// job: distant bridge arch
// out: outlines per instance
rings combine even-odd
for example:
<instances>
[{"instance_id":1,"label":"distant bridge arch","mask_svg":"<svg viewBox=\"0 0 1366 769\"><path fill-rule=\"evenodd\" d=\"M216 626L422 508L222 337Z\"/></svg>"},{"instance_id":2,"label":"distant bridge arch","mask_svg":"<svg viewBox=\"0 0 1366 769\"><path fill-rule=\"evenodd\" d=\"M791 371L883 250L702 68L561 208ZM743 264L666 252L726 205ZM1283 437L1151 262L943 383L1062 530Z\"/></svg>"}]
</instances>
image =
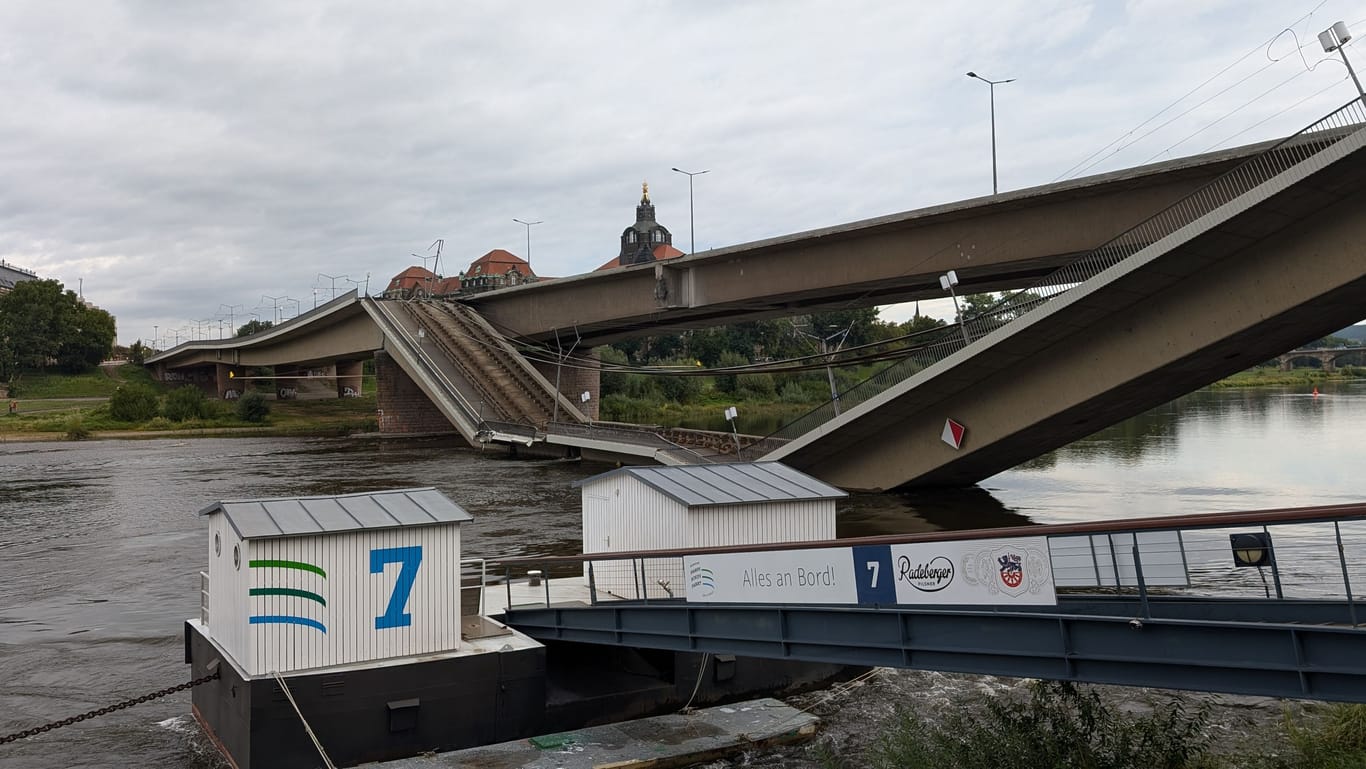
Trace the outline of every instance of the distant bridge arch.
<instances>
[{"instance_id":1,"label":"distant bridge arch","mask_svg":"<svg viewBox=\"0 0 1366 769\"><path fill-rule=\"evenodd\" d=\"M1335 370L1341 365L1366 365L1366 346L1302 349L1289 351L1275 358L1281 371L1289 371L1295 368L1297 361L1314 361L1318 363L1318 367L1327 372ZM1343 359L1350 359L1344 364Z\"/></svg>"}]
</instances>

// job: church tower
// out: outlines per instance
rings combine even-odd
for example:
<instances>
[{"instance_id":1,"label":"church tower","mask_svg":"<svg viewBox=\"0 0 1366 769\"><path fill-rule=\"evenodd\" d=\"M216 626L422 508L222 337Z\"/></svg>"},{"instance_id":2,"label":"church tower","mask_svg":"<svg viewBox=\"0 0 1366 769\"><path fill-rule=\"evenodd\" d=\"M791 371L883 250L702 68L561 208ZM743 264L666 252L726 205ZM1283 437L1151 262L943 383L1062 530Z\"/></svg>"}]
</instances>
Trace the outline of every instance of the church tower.
<instances>
[{"instance_id":1,"label":"church tower","mask_svg":"<svg viewBox=\"0 0 1366 769\"><path fill-rule=\"evenodd\" d=\"M657 223L655 219L655 209L648 196L648 183L642 183L642 198L636 209L636 222L622 232L618 263L623 266L654 262L656 248L662 245L671 246L672 236L668 229Z\"/></svg>"}]
</instances>

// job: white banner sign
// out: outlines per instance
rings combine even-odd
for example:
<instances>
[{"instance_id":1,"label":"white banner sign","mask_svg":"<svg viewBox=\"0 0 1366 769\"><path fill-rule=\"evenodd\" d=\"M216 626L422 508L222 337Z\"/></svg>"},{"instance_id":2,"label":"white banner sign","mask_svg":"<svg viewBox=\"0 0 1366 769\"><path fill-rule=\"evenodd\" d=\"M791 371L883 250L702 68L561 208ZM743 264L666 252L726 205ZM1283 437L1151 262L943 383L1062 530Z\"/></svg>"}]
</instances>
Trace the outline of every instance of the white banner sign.
<instances>
[{"instance_id":1,"label":"white banner sign","mask_svg":"<svg viewBox=\"0 0 1366 769\"><path fill-rule=\"evenodd\" d=\"M1043 536L975 541L866 546L757 553L692 556L685 559L687 574L687 599L691 602L785 603L896 605L936 604L941 605L1056 605L1056 598L1047 542Z\"/></svg>"},{"instance_id":2,"label":"white banner sign","mask_svg":"<svg viewBox=\"0 0 1366 769\"><path fill-rule=\"evenodd\" d=\"M791 603L853 604L859 601L848 547L823 549L712 555L685 557L688 601L695 602Z\"/></svg>"}]
</instances>

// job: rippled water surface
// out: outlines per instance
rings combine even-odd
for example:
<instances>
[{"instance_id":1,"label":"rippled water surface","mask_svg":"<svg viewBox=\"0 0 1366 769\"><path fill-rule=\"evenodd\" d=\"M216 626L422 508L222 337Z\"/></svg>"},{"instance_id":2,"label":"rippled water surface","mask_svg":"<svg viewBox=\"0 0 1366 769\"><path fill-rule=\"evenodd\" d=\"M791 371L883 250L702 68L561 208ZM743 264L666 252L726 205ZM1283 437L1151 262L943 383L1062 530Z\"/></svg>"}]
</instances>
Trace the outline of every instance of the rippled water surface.
<instances>
[{"instance_id":1,"label":"rippled water surface","mask_svg":"<svg viewBox=\"0 0 1366 769\"><path fill-rule=\"evenodd\" d=\"M189 670L182 662L181 623L198 612L198 573L208 560L203 521L195 513L218 500L435 486L475 514L463 537L467 556L578 552L580 503L572 483L605 467L547 460L517 460L458 448L441 441L247 438L0 444L0 735L185 681ZM985 481L980 488L963 491L853 497L841 505L838 529L843 536L1366 501L1366 388L1350 385L1324 390L1322 395L1271 389L1201 391ZM187 717L189 695L177 695L11 745L0 745L0 766L53 768L77 766L221 766Z\"/></svg>"}]
</instances>

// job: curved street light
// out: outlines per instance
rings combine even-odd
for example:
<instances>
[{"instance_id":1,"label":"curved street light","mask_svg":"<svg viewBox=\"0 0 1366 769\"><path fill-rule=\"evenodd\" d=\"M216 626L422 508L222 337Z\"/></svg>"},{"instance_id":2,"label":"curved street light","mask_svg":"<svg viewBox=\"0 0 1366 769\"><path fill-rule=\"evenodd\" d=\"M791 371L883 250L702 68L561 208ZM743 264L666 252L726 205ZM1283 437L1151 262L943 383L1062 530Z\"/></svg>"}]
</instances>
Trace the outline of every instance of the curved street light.
<instances>
[{"instance_id":1,"label":"curved street light","mask_svg":"<svg viewBox=\"0 0 1366 769\"><path fill-rule=\"evenodd\" d=\"M710 169L694 172L685 171L674 166L671 170L688 176L689 180L689 204L690 226L690 254L695 252L695 233L693 197L693 177L704 174L709 172Z\"/></svg>"},{"instance_id":2,"label":"curved street light","mask_svg":"<svg viewBox=\"0 0 1366 769\"><path fill-rule=\"evenodd\" d=\"M513 218L514 222L524 225L526 229L526 259L528 267L528 272L532 272L531 263L531 250L530 229L532 226L544 223L543 221L536 221L532 222L524 221L518 218Z\"/></svg>"},{"instance_id":3,"label":"curved street light","mask_svg":"<svg viewBox=\"0 0 1366 769\"><path fill-rule=\"evenodd\" d=\"M1014 82L1014 78L1002 80L990 80L970 71L965 74L971 78L977 79L988 84L990 91L991 119L991 139L993 184L993 195L998 194L997 173L996 138L994 112L994 85Z\"/></svg>"}]
</instances>

